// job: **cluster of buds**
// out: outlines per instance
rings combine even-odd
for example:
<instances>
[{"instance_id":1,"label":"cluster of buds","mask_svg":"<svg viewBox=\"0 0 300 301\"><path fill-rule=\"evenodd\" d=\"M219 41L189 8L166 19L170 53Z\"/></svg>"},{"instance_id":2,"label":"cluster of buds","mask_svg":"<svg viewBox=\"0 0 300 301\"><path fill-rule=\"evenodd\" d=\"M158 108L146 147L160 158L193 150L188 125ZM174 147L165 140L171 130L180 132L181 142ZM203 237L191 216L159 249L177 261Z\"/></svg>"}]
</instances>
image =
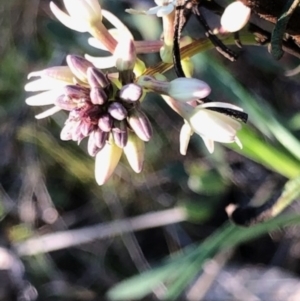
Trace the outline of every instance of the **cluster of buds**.
<instances>
[{"instance_id":1,"label":"cluster of buds","mask_svg":"<svg viewBox=\"0 0 300 301\"><path fill-rule=\"evenodd\" d=\"M123 150L131 166L135 172L140 172L142 168L144 159L144 142L149 141L152 135L152 129L150 121L140 107L140 101L143 91L141 86L133 83L124 84L119 90L111 79L100 70L94 67L90 62L79 56L71 55L67 55L67 62L68 66L64 67L70 72L69 84L64 84L67 82L61 81L62 87L54 91L47 92L53 97L51 101L54 105L54 111L63 110L69 111L69 116L61 132L61 140L72 140L80 143L84 138L88 137L88 152L92 157L96 156L96 162L99 162L99 168L96 167L96 181L101 185L110 177L120 158ZM66 71L61 69L63 67L56 67L36 72L33 75L42 77L42 79L29 83L24 89L31 91L37 90L42 80L64 78ZM44 96L45 92L29 98L25 101L30 105L42 105L51 103ZM38 118L46 116L43 112ZM107 164L107 169L103 168L103 164ZM53 113L53 109L50 109L49 115ZM57 95L54 97L53 92Z\"/></svg>"},{"instance_id":2,"label":"cluster of buds","mask_svg":"<svg viewBox=\"0 0 300 301\"><path fill-rule=\"evenodd\" d=\"M132 130L142 141L148 142L152 135L152 130L151 125L147 117L140 107L140 99L142 95L142 88L138 85L131 83L125 85L119 90L102 71L92 66L92 64L80 56L69 55L66 59L71 70L87 82L87 86L78 84L72 85L68 85L63 88L63 94L54 100L54 104L58 107L64 110L70 111L69 116L61 133L61 140L67 140L80 141L86 137L89 137L88 144L88 152L91 156L95 156L107 143L113 139L113 143L120 148L126 147L128 140L129 134Z\"/></svg>"},{"instance_id":3,"label":"cluster of buds","mask_svg":"<svg viewBox=\"0 0 300 301\"><path fill-rule=\"evenodd\" d=\"M122 154L125 154L132 169L137 173L141 171L144 161L145 143L151 139L152 133L152 128L149 120L141 108L141 101L148 90L160 94L173 110L183 117L184 121L180 135L180 152L185 155L191 134L195 133L201 136L209 152L213 152L215 141L225 143L237 143L241 148L241 143L236 135L241 126L239 121L246 121L247 115L242 109L231 104L216 102L203 103L202 99L207 97L211 91L210 86L204 81L193 78L179 78L169 81L161 74L156 74L155 77L142 75L145 70L145 64L137 58L137 54L159 52L163 61L168 62L172 61L173 36L174 32L175 0L155 0L156 6L146 11L129 10L130 13L142 13L162 17L164 30L164 41L134 41L133 36L125 25L115 16L111 13L102 9L98 0L63 0L67 13L63 11L51 2L50 7L55 16L67 27L80 32L88 32L93 36L88 40L91 45L110 52L111 56L99 57L67 55L67 66L54 67L39 71L30 73L29 77L41 77L25 85L25 90L40 93L26 98L26 104L34 106L54 105L51 108L37 115L37 119L47 117L61 110L69 111L69 115L61 132L61 140L72 140L78 143L87 138L87 149L90 156L95 157L95 177L98 184L102 185L109 179L118 163ZM101 69L115 67L118 75L103 73ZM114 27L108 30L101 21L104 16Z\"/></svg>"}]
</instances>

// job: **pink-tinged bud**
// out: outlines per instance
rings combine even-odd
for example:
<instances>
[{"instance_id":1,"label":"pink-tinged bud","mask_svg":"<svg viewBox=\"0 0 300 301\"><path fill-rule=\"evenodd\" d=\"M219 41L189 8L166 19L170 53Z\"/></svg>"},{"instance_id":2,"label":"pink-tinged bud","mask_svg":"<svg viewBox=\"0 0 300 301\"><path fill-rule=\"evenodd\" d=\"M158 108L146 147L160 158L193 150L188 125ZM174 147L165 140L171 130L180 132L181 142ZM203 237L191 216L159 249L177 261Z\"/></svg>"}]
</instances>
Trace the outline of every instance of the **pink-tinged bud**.
<instances>
[{"instance_id":1,"label":"pink-tinged bud","mask_svg":"<svg viewBox=\"0 0 300 301\"><path fill-rule=\"evenodd\" d=\"M100 129L101 130L105 132L110 132L112 128L113 124L113 117L108 114L104 114L99 118L98 122L98 126Z\"/></svg>"},{"instance_id":2,"label":"pink-tinged bud","mask_svg":"<svg viewBox=\"0 0 300 301\"><path fill-rule=\"evenodd\" d=\"M227 6L221 18L221 27L222 31L229 32L234 32L238 31L244 27L246 25L250 18L251 13L251 9L239 1L235 1Z\"/></svg>"},{"instance_id":3,"label":"pink-tinged bud","mask_svg":"<svg viewBox=\"0 0 300 301\"><path fill-rule=\"evenodd\" d=\"M72 129L73 123L67 121L63 128L62 129L60 135L60 139L64 141L72 140Z\"/></svg>"},{"instance_id":4,"label":"pink-tinged bud","mask_svg":"<svg viewBox=\"0 0 300 301\"><path fill-rule=\"evenodd\" d=\"M80 126L81 132L81 134L85 137L87 137L91 131L92 131L94 126L89 122L83 121L82 121Z\"/></svg>"},{"instance_id":5,"label":"pink-tinged bud","mask_svg":"<svg viewBox=\"0 0 300 301\"><path fill-rule=\"evenodd\" d=\"M96 144L96 142L94 132L92 132L89 136L87 147L88 154L93 157L98 153L100 149Z\"/></svg>"},{"instance_id":6,"label":"pink-tinged bud","mask_svg":"<svg viewBox=\"0 0 300 301\"><path fill-rule=\"evenodd\" d=\"M198 79L192 78L178 78L174 80L173 80L169 83L168 92L167 94L176 100L182 102L188 102L207 97L210 93L211 89L207 83Z\"/></svg>"},{"instance_id":7,"label":"pink-tinged bud","mask_svg":"<svg viewBox=\"0 0 300 301\"><path fill-rule=\"evenodd\" d=\"M146 142L150 140L152 136L152 127L150 122L148 118L142 111L135 109L129 111L129 114L127 120L132 129L141 140L146 141Z\"/></svg>"},{"instance_id":8,"label":"pink-tinged bud","mask_svg":"<svg viewBox=\"0 0 300 301\"><path fill-rule=\"evenodd\" d=\"M82 137L81 130L81 121L75 121L77 122L73 122L73 126L71 132L72 136L72 140L75 141L81 140L81 135Z\"/></svg>"},{"instance_id":9,"label":"pink-tinged bud","mask_svg":"<svg viewBox=\"0 0 300 301\"><path fill-rule=\"evenodd\" d=\"M93 67L89 67L87 70L87 78L89 85L93 88L106 88L110 83L106 76L102 71L98 69Z\"/></svg>"},{"instance_id":10,"label":"pink-tinged bud","mask_svg":"<svg viewBox=\"0 0 300 301\"><path fill-rule=\"evenodd\" d=\"M65 94L70 97L73 98L79 99L82 98L87 98L88 94L88 89L77 85L68 85L63 88Z\"/></svg>"},{"instance_id":11,"label":"pink-tinged bud","mask_svg":"<svg viewBox=\"0 0 300 301\"><path fill-rule=\"evenodd\" d=\"M78 102L74 102L73 99L68 96L64 95L61 95L54 100L54 104L58 107L64 110L70 111L76 108L78 104L76 103Z\"/></svg>"},{"instance_id":12,"label":"pink-tinged bud","mask_svg":"<svg viewBox=\"0 0 300 301\"><path fill-rule=\"evenodd\" d=\"M128 84L122 87L119 92L119 97L124 101L130 103L138 101L141 97L143 93L143 89L139 85L131 83L132 84Z\"/></svg>"},{"instance_id":13,"label":"pink-tinged bud","mask_svg":"<svg viewBox=\"0 0 300 301\"><path fill-rule=\"evenodd\" d=\"M102 105L107 101L108 97L105 92L102 88L91 88L90 93L90 98L92 103L96 105Z\"/></svg>"},{"instance_id":14,"label":"pink-tinged bud","mask_svg":"<svg viewBox=\"0 0 300 301\"><path fill-rule=\"evenodd\" d=\"M128 131L126 122L123 120L121 121L115 120L114 123L112 130L112 135L115 143L118 147L122 148L125 146L126 146L128 139Z\"/></svg>"},{"instance_id":15,"label":"pink-tinged bud","mask_svg":"<svg viewBox=\"0 0 300 301\"><path fill-rule=\"evenodd\" d=\"M117 102L113 102L109 105L108 110L109 114L114 118L117 120L121 120L120 121L126 118L127 116L127 111L121 103Z\"/></svg>"},{"instance_id":16,"label":"pink-tinged bud","mask_svg":"<svg viewBox=\"0 0 300 301\"><path fill-rule=\"evenodd\" d=\"M89 67L93 67L92 63L83 58L83 57L75 55L68 55L66 59L68 65L74 75L81 81L85 82L87 79L87 70Z\"/></svg>"},{"instance_id":17,"label":"pink-tinged bud","mask_svg":"<svg viewBox=\"0 0 300 301\"><path fill-rule=\"evenodd\" d=\"M106 132L101 131L100 129L97 129L93 132L95 145L99 148L99 150L103 148L105 144L107 139L108 139L108 133Z\"/></svg>"}]
</instances>

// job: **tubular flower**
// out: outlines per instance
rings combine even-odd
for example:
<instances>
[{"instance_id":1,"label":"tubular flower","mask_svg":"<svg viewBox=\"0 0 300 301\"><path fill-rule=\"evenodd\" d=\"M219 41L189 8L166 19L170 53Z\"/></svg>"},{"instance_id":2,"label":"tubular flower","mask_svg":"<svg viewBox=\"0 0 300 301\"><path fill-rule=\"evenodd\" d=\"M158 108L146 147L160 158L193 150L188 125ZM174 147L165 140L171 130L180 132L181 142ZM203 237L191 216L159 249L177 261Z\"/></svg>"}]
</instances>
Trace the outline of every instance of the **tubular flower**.
<instances>
[{"instance_id":1,"label":"tubular flower","mask_svg":"<svg viewBox=\"0 0 300 301\"><path fill-rule=\"evenodd\" d=\"M221 18L221 31L226 32L234 32L238 31L244 27L246 25L250 18L251 13L251 9L239 1L235 1L227 6Z\"/></svg>"},{"instance_id":2,"label":"tubular flower","mask_svg":"<svg viewBox=\"0 0 300 301\"><path fill-rule=\"evenodd\" d=\"M101 7L98 0L63 0L66 9L68 14L61 10L54 2L50 2L50 9L57 19L67 27L79 32L89 32L93 36L102 42L108 50L112 53L116 46L117 42L112 36L102 22L102 12Z\"/></svg>"},{"instance_id":3,"label":"tubular flower","mask_svg":"<svg viewBox=\"0 0 300 301\"><path fill-rule=\"evenodd\" d=\"M188 104L181 103L167 96L163 96L164 99L170 107L185 119L185 123L181 129L180 138L180 150L181 154L185 154L189 142L190 136L194 133L200 135L210 153L214 152L214 142L229 143L236 142L241 149L242 145L237 136L237 132L242 128L239 120L246 122L247 116L240 107L227 103L216 102L204 103L194 107Z\"/></svg>"},{"instance_id":4,"label":"tubular flower","mask_svg":"<svg viewBox=\"0 0 300 301\"><path fill-rule=\"evenodd\" d=\"M49 79L49 86L45 85L41 86L41 90L47 89L49 90L26 99L27 105L55 105L49 110L35 117L42 118L51 115L60 110L68 111L69 115L61 132L61 139L80 142L87 137L88 141L87 149L90 156L96 156L95 174L97 183L101 185L106 182L113 172L128 141L130 141L125 153L127 157L134 157L128 161L136 173L141 171L143 156L143 141L149 141L152 135L152 130L150 122L147 117L141 110L139 105L142 94L142 88L137 84L124 82L122 88L118 89L107 76L82 57L69 55L67 59L68 66L51 68L46 70L32 73L31 76L41 76L39 80L29 83L25 87L27 91L39 91L37 83Z\"/></svg>"}]
</instances>

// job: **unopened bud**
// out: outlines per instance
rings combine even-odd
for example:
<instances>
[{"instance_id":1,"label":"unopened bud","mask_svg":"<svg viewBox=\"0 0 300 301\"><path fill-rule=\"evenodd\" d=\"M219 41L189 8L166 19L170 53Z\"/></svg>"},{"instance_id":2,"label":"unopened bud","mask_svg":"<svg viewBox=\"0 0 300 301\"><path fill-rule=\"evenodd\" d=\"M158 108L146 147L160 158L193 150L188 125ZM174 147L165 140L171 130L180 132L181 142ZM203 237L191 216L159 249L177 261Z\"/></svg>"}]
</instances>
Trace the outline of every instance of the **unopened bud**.
<instances>
[{"instance_id":1,"label":"unopened bud","mask_svg":"<svg viewBox=\"0 0 300 301\"><path fill-rule=\"evenodd\" d=\"M124 152L131 167L136 173L138 173L142 171L144 161L145 145L144 141L143 141L139 138L138 138L136 134L130 131L129 134L127 143L125 147L124 148Z\"/></svg>"},{"instance_id":2,"label":"unopened bud","mask_svg":"<svg viewBox=\"0 0 300 301\"><path fill-rule=\"evenodd\" d=\"M126 118L127 116L127 111L123 105L121 103L114 101L109 105L108 110L109 114L114 118L118 120L122 120Z\"/></svg>"},{"instance_id":3,"label":"unopened bud","mask_svg":"<svg viewBox=\"0 0 300 301\"><path fill-rule=\"evenodd\" d=\"M114 123L112 130L112 133L115 144L119 147L122 148L127 144L128 138L128 131L126 121L122 120L122 121L115 120Z\"/></svg>"},{"instance_id":4,"label":"unopened bud","mask_svg":"<svg viewBox=\"0 0 300 301\"><path fill-rule=\"evenodd\" d=\"M99 128L103 131L106 132L110 132L111 128L112 130L113 122L113 117L108 114L103 114L103 115L99 117L98 124Z\"/></svg>"},{"instance_id":5,"label":"unopened bud","mask_svg":"<svg viewBox=\"0 0 300 301\"><path fill-rule=\"evenodd\" d=\"M93 67L93 64L82 57L81 56L73 55L68 55L66 59L68 65L74 75L81 81L85 82L87 79L87 70L89 67Z\"/></svg>"},{"instance_id":6,"label":"unopened bud","mask_svg":"<svg viewBox=\"0 0 300 301\"><path fill-rule=\"evenodd\" d=\"M76 108L78 104L76 103L78 102L73 101L73 99L68 96L64 95L61 95L54 100L54 104L58 107L64 110L69 111L70 111Z\"/></svg>"},{"instance_id":7,"label":"unopened bud","mask_svg":"<svg viewBox=\"0 0 300 301\"><path fill-rule=\"evenodd\" d=\"M130 103L138 101L141 97L143 92L142 86L141 88L139 85L131 83L132 84L128 84L122 87L119 92L119 97L124 101Z\"/></svg>"},{"instance_id":8,"label":"unopened bud","mask_svg":"<svg viewBox=\"0 0 300 301\"><path fill-rule=\"evenodd\" d=\"M151 139L152 135L152 127L150 122L147 116L141 111L137 109L132 109L134 110L129 111L128 119L128 122L132 129L140 139L144 141L148 141Z\"/></svg>"},{"instance_id":9,"label":"unopened bud","mask_svg":"<svg viewBox=\"0 0 300 301\"><path fill-rule=\"evenodd\" d=\"M77 85L68 85L64 87L63 90L65 94L66 95L72 98L80 99L81 98L86 98L88 95L88 89Z\"/></svg>"},{"instance_id":10,"label":"unopened bud","mask_svg":"<svg viewBox=\"0 0 300 301\"><path fill-rule=\"evenodd\" d=\"M103 148L105 144L107 139L108 139L108 133L106 132L101 131L100 129L96 129L93 133L95 145L99 148L99 150Z\"/></svg>"},{"instance_id":11,"label":"unopened bud","mask_svg":"<svg viewBox=\"0 0 300 301\"><path fill-rule=\"evenodd\" d=\"M94 126L89 122L83 121L82 122L80 126L81 132L81 134L85 137L87 137L92 130Z\"/></svg>"},{"instance_id":12,"label":"unopened bud","mask_svg":"<svg viewBox=\"0 0 300 301\"><path fill-rule=\"evenodd\" d=\"M60 135L60 139L64 141L72 140L72 125L74 125L70 122L66 122L66 123L62 129Z\"/></svg>"},{"instance_id":13,"label":"unopened bud","mask_svg":"<svg viewBox=\"0 0 300 301\"><path fill-rule=\"evenodd\" d=\"M101 151L100 150L96 156L95 167L95 178L98 184L98 185L102 185L109 179L116 167L120 159L122 153L122 149L120 148L112 142L106 142L106 143L104 147Z\"/></svg>"},{"instance_id":14,"label":"unopened bud","mask_svg":"<svg viewBox=\"0 0 300 301\"><path fill-rule=\"evenodd\" d=\"M251 13L251 9L245 5L240 1L235 1L227 6L221 18L221 27L222 31L229 32L236 32L243 28L246 25L250 18Z\"/></svg>"},{"instance_id":15,"label":"unopened bud","mask_svg":"<svg viewBox=\"0 0 300 301\"><path fill-rule=\"evenodd\" d=\"M107 101L108 97L105 92L102 88L91 88L90 93L90 98L92 103L96 105L102 105Z\"/></svg>"},{"instance_id":16,"label":"unopened bud","mask_svg":"<svg viewBox=\"0 0 300 301\"><path fill-rule=\"evenodd\" d=\"M95 139L94 132L92 132L89 136L87 147L88 154L93 157L98 153L100 149L97 147Z\"/></svg>"},{"instance_id":17,"label":"unopened bud","mask_svg":"<svg viewBox=\"0 0 300 301\"><path fill-rule=\"evenodd\" d=\"M89 67L87 70L87 78L89 85L93 88L106 88L110 83L105 74L100 70L94 67Z\"/></svg>"},{"instance_id":18,"label":"unopened bud","mask_svg":"<svg viewBox=\"0 0 300 301\"><path fill-rule=\"evenodd\" d=\"M186 102L193 101L198 99L202 99L206 97L210 94L211 90L211 89L207 83L198 79L192 78L178 78L174 80L173 80L169 83L168 92L167 94L176 100L182 102Z\"/></svg>"}]
</instances>

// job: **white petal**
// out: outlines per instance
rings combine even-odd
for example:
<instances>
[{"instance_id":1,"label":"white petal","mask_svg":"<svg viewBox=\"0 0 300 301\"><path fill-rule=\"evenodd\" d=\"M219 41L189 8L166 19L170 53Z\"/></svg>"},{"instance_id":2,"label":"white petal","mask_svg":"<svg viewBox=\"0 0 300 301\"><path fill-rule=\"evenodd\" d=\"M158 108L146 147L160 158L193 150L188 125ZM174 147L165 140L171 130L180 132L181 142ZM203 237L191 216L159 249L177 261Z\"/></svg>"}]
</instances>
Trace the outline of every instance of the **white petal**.
<instances>
[{"instance_id":1,"label":"white petal","mask_svg":"<svg viewBox=\"0 0 300 301\"><path fill-rule=\"evenodd\" d=\"M85 58L89 61L93 63L95 66L95 67L103 69L107 69L115 66L115 59L113 56L103 57L95 57L85 54Z\"/></svg>"},{"instance_id":2,"label":"white petal","mask_svg":"<svg viewBox=\"0 0 300 301\"><path fill-rule=\"evenodd\" d=\"M203 109L199 109L194 111L196 112L190 117L189 122L194 131L198 134L206 137L215 141L226 143L230 143L235 141L236 133L241 127L239 122L225 115L216 112Z\"/></svg>"},{"instance_id":3,"label":"white petal","mask_svg":"<svg viewBox=\"0 0 300 301\"><path fill-rule=\"evenodd\" d=\"M146 14L151 15L153 15L158 14L161 8L161 6L158 6L150 8L147 12L146 10Z\"/></svg>"},{"instance_id":4,"label":"white petal","mask_svg":"<svg viewBox=\"0 0 300 301\"><path fill-rule=\"evenodd\" d=\"M171 13L174 9L174 5L172 4L168 4L167 6L163 6L157 13L157 16L160 17L165 16Z\"/></svg>"},{"instance_id":5,"label":"white petal","mask_svg":"<svg viewBox=\"0 0 300 301\"><path fill-rule=\"evenodd\" d=\"M72 19L77 20L83 20L88 24L100 19L101 22L101 9L99 5L98 7L98 11L96 6L92 7L87 1L83 0L64 0L64 3L66 8Z\"/></svg>"},{"instance_id":6,"label":"white petal","mask_svg":"<svg viewBox=\"0 0 300 301\"><path fill-rule=\"evenodd\" d=\"M122 153L122 149L117 146L113 143L109 143L107 142L103 149L98 152L96 156L95 163L95 178L98 185L102 185L109 179L116 167L120 159Z\"/></svg>"},{"instance_id":7,"label":"white petal","mask_svg":"<svg viewBox=\"0 0 300 301\"><path fill-rule=\"evenodd\" d=\"M243 147L243 146L241 142L238 137L235 137L235 141L236 143L240 148L241 150Z\"/></svg>"},{"instance_id":8,"label":"white petal","mask_svg":"<svg viewBox=\"0 0 300 301\"><path fill-rule=\"evenodd\" d=\"M60 111L61 109L59 107L55 106L35 116L36 119L42 119L50 116Z\"/></svg>"},{"instance_id":9,"label":"white petal","mask_svg":"<svg viewBox=\"0 0 300 301\"><path fill-rule=\"evenodd\" d=\"M235 110L243 112L243 109L235 105L227 103L217 102L207 102L209 103L204 103L198 106L204 109L205 108L226 108Z\"/></svg>"},{"instance_id":10,"label":"white petal","mask_svg":"<svg viewBox=\"0 0 300 301\"><path fill-rule=\"evenodd\" d=\"M29 97L25 100L26 104L32 106L41 106L53 104L56 98L60 96L62 93L62 91L58 89L59 90L54 90L48 91Z\"/></svg>"},{"instance_id":11,"label":"white petal","mask_svg":"<svg viewBox=\"0 0 300 301\"><path fill-rule=\"evenodd\" d=\"M214 151L214 141L211 139L204 137L206 136L201 136L201 137L203 140L210 154L211 152L211 155Z\"/></svg>"},{"instance_id":12,"label":"white petal","mask_svg":"<svg viewBox=\"0 0 300 301\"><path fill-rule=\"evenodd\" d=\"M24 86L25 91L30 91L32 92L49 90L62 88L68 84L68 83L53 79L46 78L42 78L28 83Z\"/></svg>"},{"instance_id":13,"label":"white petal","mask_svg":"<svg viewBox=\"0 0 300 301\"><path fill-rule=\"evenodd\" d=\"M68 66L54 66L56 67L52 67L38 71L35 71L28 74L27 78L29 79L32 77L45 77L52 78L58 80L65 81L63 82L73 83L73 78L74 76Z\"/></svg>"},{"instance_id":14,"label":"white petal","mask_svg":"<svg viewBox=\"0 0 300 301\"><path fill-rule=\"evenodd\" d=\"M60 9L52 2L50 2L50 8L52 12L59 21L67 27L76 31L81 32L86 32L88 29L85 23L83 23L78 20L72 18L67 14Z\"/></svg>"},{"instance_id":15,"label":"white petal","mask_svg":"<svg viewBox=\"0 0 300 301\"><path fill-rule=\"evenodd\" d=\"M180 152L182 155L186 155L187 150L191 135L193 134L193 131L189 124L185 122L182 127L180 133L179 139L180 145Z\"/></svg>"},{"instance_id":16,"label":"white petal","mask_svg":"<svg viewBox=\"0 0 300 301\"><path fill-rule=\"evenodd\" d=\"M130 31L129 31L128 27L123 24L122 21L113 14L110 12L106 10L102 10L102 15L114 26L117 31L122 32L122 34L128 34L129 37L133 40L134 40L134 38Z\"/></svg>"},{"instance_id":17,"label":"white petal","mask_svg":"<svg viewBox=\"0 0 300 301\"><path fill-rule=\"evenodd\" d=\"M146 11L142 10L144 11L140 10L130 9L126 9L125 12L127 12L127 13L135 15L146 14Z\"/></svg>"}]
</instances>

